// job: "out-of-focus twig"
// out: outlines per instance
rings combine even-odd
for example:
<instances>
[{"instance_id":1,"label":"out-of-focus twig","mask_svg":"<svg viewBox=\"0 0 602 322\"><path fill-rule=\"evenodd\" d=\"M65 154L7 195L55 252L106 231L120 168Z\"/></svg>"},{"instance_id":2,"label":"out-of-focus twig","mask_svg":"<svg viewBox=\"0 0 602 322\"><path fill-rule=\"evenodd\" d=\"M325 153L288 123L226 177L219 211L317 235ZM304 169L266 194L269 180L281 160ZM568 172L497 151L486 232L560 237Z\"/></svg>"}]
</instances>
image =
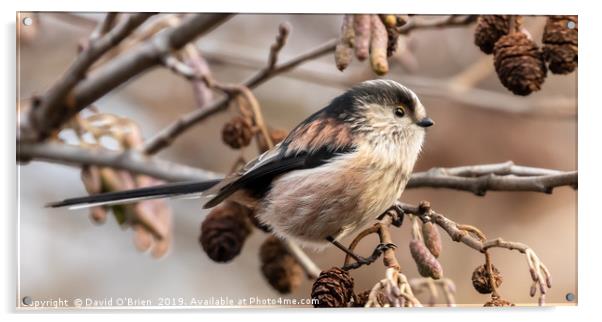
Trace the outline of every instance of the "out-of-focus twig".
<instances>
[{"instance_id":1,"label":"out-of-focus twig","mask_svg":"<svg viewBox=\"0 0 602 322\"><path fill-rule=\"evenodd\" d=\"M409 21L409 22L399 28L399 33L405 34L420 29L432 29L452 27L462 27L470 24L476 21L476 15L460 16L462 15L452 15L443 18L433 19L426 19L419 17L413 16Z\"/></svg>"},{"instance_id":2,"label":"out-of-focus twig","mask_svg":"<svg viewBox=\"0 0 602 322\"><path fill-rule=\"evenodd\" d=\"M63 12L45 12L44 15L51 18L61 22L69 24L76 27L81 27L91 29L98 25L98 21L88 16L85 16L77 13Z\"/></svg>"},{"instance_id":3,"label":"out-of-focus twig","mask_svg":"<svg viewBox=\"0 0 602 322\"><path fill-rule=\"evenodd\" d=\"M81 67L76 63L77 73L69 73L65 75L74 75L78 77L70 77L68 81L60 81L57 90L51 89L48 94L41 98L37 107L31 108L31 125L30 130L34 133L33 140L39 141L46 138L66 121L81 110L116 87L154 66L161 64L161 58L171 51L179 49L199 36L211 30L229 18L230 14L195 14L184 19L180 25L169 28L130 51L106 63L103 67L98 69L94 74L82 79L85 71L95 60L85 61L83 71L80 75ZM103 52L114 46L113 34L128 35L131 30L126 33L118 33L120 29L118 25L114 30L100 39L107 39L107 48L103 48ZM127 19L124 25L129 26L140 20ZM142 17L146 19L149 14L142 14L131 17Z\"/></svg>"},{"instance_id":4,"label":"out-of-focus twig","mask_svg":"<svg viewBox=\"0 0 602 322\"><path fill-rule=\"evenodd\" d=\"M303 250L301 247L291 240L286 239L282 241L283 243L288 250L295 258L299 263L304 270L308 277L312 279L316 279L320 274L321 270L309 257Z\"/></svg>"},{"instance_id":5,"label":"out-of-focus twig","mask_svg":"<svg viewBox=\"0 0 602 322\"><path fill-rule=\"evenodd\" d=\"M488 55L484 55L459 72L455 75L449 78L449 83L450 89L462 93L466 92L473 88L490 75L494 73L494 69L492 61L492 57Z\"/></svg>"},{"instance_id":6,"label":"out-of-focus twig","mask_svg":"<svg viewBox=\"0 0 602 322\"><path fill-rule=\"evenodd\" d=\"M434 188L447 188L468 191L480 196L484 195L488 191L529 191L551 193L555 187L564 186L571 186L576 189L578 182L578 171L570 171L566 172L546 169L518 166L509 161L504 163L472 166L466 166L454 168L434 168L425 172L414 173L408 183L407 188L429 187Z\"/></svg>"},{"instance_id":7,"label":"out-of-focus twig","mask_svg":"<svg viewBox=\"0 0 602 322\"><path fill-rule=\"evenodd\" d=\"M412 89L422 97L438 98L487 111L502 113L506 115L516 115L541 118L563 120L573 120L576 116L576 100L569 97L558 95L526 99L502 92L474 87L466 86L466 75L458 74L449 79L443 79L414 75L405 74L399 77L399 81ZM337 72L330 63L316 61L298 68L282 76L338 89L347 88L362 80L355 77L350 77ZM252 48L233 43L217 51L207 49L204 53L206 58L211 61L223 63L247 69L254 69L260 61L256 55L239 55L243 53L254 52ZM474 82L483 76L481 69L478 75L469 75L472 79L467 82ZM456 83L456 76L462 77L460 84Z\"/></svg>"},{"instance_id":8,"label":"out-of-focus twig","mask_svg":"<svg viewBox=\"0 0 602 322\"><path fill-rule=\"evenodd\" d=\"M33 100L33 105L28 114L28 121L24 122L27 126L21 126L19 135L21 139L25 139L33 141L39 141L45 139L65 121L77 111L77 98L73 92L76 86L86 77L86 73L93 63L113 47L118 44L149 18L153 14L145 13L141 13L132 15L104 35L94 32L87 47L86 45L76 59L64 74L44 95ZM102 21L99 30L107 28L112 16L110 15Z\"/></svg>"},{"instance_id":9,"label":"out-of-focus twig","mask_svg":"<svg viewBox=\"0 0 602 322\"><path fill-rule=\"evenodd\" d=\"M232 97L228 96L215 101L201 110L196 110L182 116L176 121L161 131L152 138L147 141L145 145L145 152L149 154L153 154L170 145L178 136L197 123L216 113L226 109ZM333 51L337 41L333 39L281 64L277 64L276 57L284 44L271 47L268 65L247 80L242 83L246 88L252 89L256 87L271 78L279 74L286 72L304 62L316 58ZM276 44L283 40L278 36ZM277 65L270 66L273 62Z\"/></svg>"},{"instance_id":10,"label":"out-of-focus twig","mask_svg":"<svg viewBox=\"0 0 602 322\"><path fill-rule=\"evenodd\" d=\"M436 301L439 294L437 287L441 288L445 301L446 305L450 307L455 307L456 305L455 295L456 291L455 283L451 279L447 278L443 278L438 280L434 280L431 278L415 278L408 280L415 294L419 294L423 292L428 292L430 296L430 305L432 306L436 305Z\"/></svg>"},{"instance_id":11,"label":"out-of-focus twig","mask_svg":"<svg viewBox=\"0 0 602 322\"><path fill-rule=\"evenodd\" d=\"M114 26L117 20L118 14L119 13L114 12L110 12L106 14L104 19L99 23L97 27L91 35L90 36L88 40L93 41L99 38L109 32Z\"/></svg>"}]
</instances>

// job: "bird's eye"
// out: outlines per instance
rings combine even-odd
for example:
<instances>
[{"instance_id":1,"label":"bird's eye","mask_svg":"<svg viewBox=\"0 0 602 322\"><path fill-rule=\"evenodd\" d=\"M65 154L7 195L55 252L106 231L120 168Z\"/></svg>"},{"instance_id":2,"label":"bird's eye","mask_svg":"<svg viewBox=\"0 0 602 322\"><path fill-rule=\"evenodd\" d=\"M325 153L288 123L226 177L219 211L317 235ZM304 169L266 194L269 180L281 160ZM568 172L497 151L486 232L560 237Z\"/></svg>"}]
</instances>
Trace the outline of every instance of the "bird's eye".
<instances>
[{"instance_id":1,"label":"bird's eye","mask_svg":"<svg viewBox=\"0 0 602 322\"><path fill-rule=\"evenodd\" d=\"M400 118L404 116L405 114L405 112L403 108L399 107L397 107L394 112L395 114L395 116L400 117Z\"/></svg>"}]
</instances>

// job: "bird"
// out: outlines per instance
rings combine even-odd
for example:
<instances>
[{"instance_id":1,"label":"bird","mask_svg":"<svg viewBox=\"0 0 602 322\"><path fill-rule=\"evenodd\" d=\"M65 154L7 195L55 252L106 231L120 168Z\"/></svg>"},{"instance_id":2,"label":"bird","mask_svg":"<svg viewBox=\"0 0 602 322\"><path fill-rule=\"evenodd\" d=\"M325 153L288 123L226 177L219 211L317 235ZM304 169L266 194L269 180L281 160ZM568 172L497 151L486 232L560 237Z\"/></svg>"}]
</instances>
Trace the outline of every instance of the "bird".
<instances>
[{"instance_id":1,"label":"bird","mask_svg":"<svg viewBox=\"0 0 602 322\"><path fill-rule=\"evenodd\" d=\"M203 208L212 208L225 201L231 201L252 209L260 223L270 228L277 237L294 240L302 246L319 250L333 244L354 258L358 266L369 264L385 250L396 245L380 245L369 258L356 255L339 241L357 232L393 207L401 195L410 177L423 145L427 128L435 123L428 117L424 106L413 91L394 80L376 79L359 83L333 99L323 108L314 113L296 126L283 141L245 165L241 170L221 179L215 180L166 184L157 186L74 198L52 203L47 206L79 208L122 203L129 203L145 199L189 195L200 195L209 199Z\"/></svg>"}]
</instances>

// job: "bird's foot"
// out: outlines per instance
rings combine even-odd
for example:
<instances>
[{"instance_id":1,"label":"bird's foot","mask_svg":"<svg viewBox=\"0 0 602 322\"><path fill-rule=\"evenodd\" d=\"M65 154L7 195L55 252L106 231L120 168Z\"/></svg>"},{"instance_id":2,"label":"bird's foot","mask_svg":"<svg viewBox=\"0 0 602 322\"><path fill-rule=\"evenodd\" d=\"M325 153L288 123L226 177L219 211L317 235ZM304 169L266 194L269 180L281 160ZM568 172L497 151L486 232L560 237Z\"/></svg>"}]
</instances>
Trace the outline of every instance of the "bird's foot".
<instances>
[{"instance_id":1,"label":"bird's foot","mask_svg":"<svg viewBox=\"0 0 602 322\"><path fill-rule=\"evenodd\" d=\"M358 255L352 256L356 261L356 262L344 265L342 268L344 270L351 270L356 269L365 265L369 265L376 261L385 251L389 249L393 249L397 247L395 244L391 243L383 244L385 243L379 243L372 253L372 255L366 258Z\"/></svg>"},{"instance_id":2,"label":"bird's foot","mask_svg":"<svg viewBox=\"0 0 602 322\"><path fill-rule=\"evenodd\" d=\"M402 226L405 215L405 213L399 202L397 202L393 205L386 211L378 217L376 219L381 220L384 216L388 215L392 217L392 222L390 223L396 227L400 227Z\"/></svg>"}]
</instances>

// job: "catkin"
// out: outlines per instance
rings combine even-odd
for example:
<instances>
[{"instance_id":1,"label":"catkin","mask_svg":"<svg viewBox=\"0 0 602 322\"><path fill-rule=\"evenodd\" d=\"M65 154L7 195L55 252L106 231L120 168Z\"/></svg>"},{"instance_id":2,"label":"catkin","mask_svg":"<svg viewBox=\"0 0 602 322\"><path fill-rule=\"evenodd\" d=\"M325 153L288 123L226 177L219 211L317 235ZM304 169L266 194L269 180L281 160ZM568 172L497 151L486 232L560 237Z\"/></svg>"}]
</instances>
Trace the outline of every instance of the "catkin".
<instances>
[{"instance_id":1,"label":"catkin","mask_svg":"<svg viewBox=\"0 0 602 322\"><path fill-rule=\"evenodd\" d=\"M365 14L359 14L353 16L353 23L355 38L354 42L355 54L359 61L362 61L369 57L369 52L371 32L371 15Z\"/></svg>"},{"instance_id":2,"label":"catkin","mask_svg":"<svg viewBox=\"0 0 602 322\"><path fill-rule=\"evenodd\" d=\"M441 238L440 234L436 226L430 222L426 222L422 227L422 231L425 245L432 255L438 258L440 255L442 247Z\"/></svg>"},{"instance_id":3,"label":"catkin","mask_svg":"<svg viewBox=\"0 0 602 322\"><path fill-rule=\"evenodd\" d=\"M340 37L335 50L335 62L338 69L342 71L349 65L352 60L353 53L354 39L355 35L353 27L354 19L352 15L345 15L342 22Z\"/></svg>"},{"instance_id":4,"label":"catkin","mask_svg":"<svg viewBox=\"0 0 602 322\"><path fill-rule=\"evenodd\" d=\"M385 75L389 70L387 58L388 40L388 34L386 29L380 18L376 15L372 15L371 18L372 26L372 30L370 42L370 60L373 71L378 75Z\"/></svg>"},{"instance_id":5,"label":"catkin","mask_svg":"<svg viewBox=\"0 0 602 322\"><path fill-rule=\"evenodd\" d=\"M417 239L415 239L410 242L410 251L413 258L417 266L419 272L421 276L426 277L430 277L434 279L440 279L443 275L443 271L441 266L437 259L434 257L426 247L423 242Z\"/></svg>"}]
</instances>

